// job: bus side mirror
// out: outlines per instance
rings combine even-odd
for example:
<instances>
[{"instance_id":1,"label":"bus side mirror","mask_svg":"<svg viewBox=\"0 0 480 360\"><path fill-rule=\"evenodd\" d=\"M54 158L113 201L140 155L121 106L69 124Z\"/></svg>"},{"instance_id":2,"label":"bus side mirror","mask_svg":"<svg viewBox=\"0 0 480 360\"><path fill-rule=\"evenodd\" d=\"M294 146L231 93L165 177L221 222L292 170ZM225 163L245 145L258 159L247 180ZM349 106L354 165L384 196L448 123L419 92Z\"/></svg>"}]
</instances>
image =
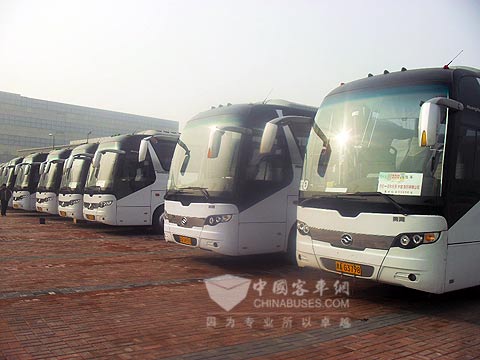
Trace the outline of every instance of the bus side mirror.
<instances>
[{"instance_id":1,"label":"bus side mirror","mask_svg":"<svg viewBox=\"0 0 480 360\"><path fill-rule=\"evenodd\" d=\"M28 165L27 165L24 171L24 174L27 175L30 173L30 167L32 166Z\"/></svg>"},{"instance_id":2,"label":"bus side mirror","mask_svg":"<svg viewBox=\"0 0 480 360\"><path fill-rule=\"evenodd\" d=\"M45 172L45 168L46 162L42 162L40 165L39 169L39 173L40 175L44 173Z\"/></svg>"},{"instance_id":3,"label":"bus side mirror","mask_svg":"<svg viewBox=\"0 0 480 360\"><path fill-rule=\"evenodd\" d=\"M145 161L147 155L148 147L148 142L146 139L142 139L140 143L138 157L138 162L140 163L144 161Z\"/></svg>"},{"instance_id":4,"label":"bus side mirror","mask_svg":"<svg viewBox=\"0 0 480 360\"><path fill-rule=\"evenodd\" d=\"M426 102L421 105L419 120L418 128L418 132L419 146L421 147L432 146L436 144L437 138L437 130L441 120L442 109L439 105L432 103Z\"/></svg>"},{"instance_id":5,"label":"bus side mirror","mask_svg":"<svg viewBox=\"0 0 480 360\"><path fill-rule=\"evenodd\" d=\"M327 169L331 154L331 148L329 144L327 143L322 149L319 159L317 168L317 172L319 176L324 177Z\"/></svg>"},{"instance_id":6,"label":"bus side mirror","mask_svg":"<svg viewBox=\"0 0 480 360\"><path fill-rule=\"evenodd\" d=\"M442 97L436 97L427 101L421 105L418 127L419 146L421 147L432 146L436 144L438 127L441 122L443 114L443 107L458 111L462 111L464 108L463 104L455 100Z\"/></svg>"},{"instance_id":7,"label":"bus side mirror","mask_svg":"<svg viewBox=\"0 0 480 360\"><path fill-rule=\"evenodd\" d=\"M220 150L221 140L221 139L225 132L220 130L216 128L214 128L210 133L208 145L208 150L207 157L210 158L217 158Z\"/></svg>"},{"instance_id":8,"label":"bus side mirror","mask_svg":"<svg viewBox=\"0 0 480 360\"><path fill-rule=\"evenodd\" d=\"M74 159L74 157L72 156L70 157L69 157L65 165L65 168L66 170L71 169Z\"/></svg>"},{"instance_id":9,"label":"bus side mirror","mask_svg":"<svg viewBox=\"0 0 480 360\"><path fill-rule=\"evenodd\" d=\"M98 168L100 164L101 154L99 151L97 151L94 156L93 160L92 165L94 168Z\"/></svg>"},{"instance_id":10,"label":"bus side mirror","mask_svg":"<svg viewBox=\"0 0 480 360\"><path fill-rule=\"evenodd\" d=\"M270 154L272 150L277 134L278 130L278 125L274 124L275 123L268 122L265 126L260 145L259 153L263 155L266 154Z\"/></svg>"},{"instance_id":11,"label":"bus side mirror","mask_svg":"<svg viewBox=\"0 0 480 360\"><path fill-rule=\"evenodd\" d=\"M48 163L45 163L44 169L44 173L48 173L50 169L51 165L51 162L46 162Z\"/></svg>"}]
</instances>

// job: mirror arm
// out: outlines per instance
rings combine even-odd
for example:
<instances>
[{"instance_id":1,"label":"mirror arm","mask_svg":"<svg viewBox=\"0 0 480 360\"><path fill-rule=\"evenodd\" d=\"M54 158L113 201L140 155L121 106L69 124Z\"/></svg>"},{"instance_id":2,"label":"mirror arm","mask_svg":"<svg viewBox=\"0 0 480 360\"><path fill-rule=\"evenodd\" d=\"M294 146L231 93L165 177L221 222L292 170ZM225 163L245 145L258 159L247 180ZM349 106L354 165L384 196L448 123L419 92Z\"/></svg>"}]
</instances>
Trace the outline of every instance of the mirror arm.
<instances>
[{"instance_id":1,"label":"mirror arm","mask_svg":"<svg viewBox=\"0 0 480 360\"><path fill-rule=\"evenodd\" d=\"M79 153L81 154L76 154L72 157L76 159L79 158L85 157L89 158L93 158L94 156L94 154L86 153Z\"/></svg>"},{"instance_id":2,"label":"mirror arm","mask_svg":"<svg viewBox=\"0 0 480 360\"><path fill-rule=\"evenodd\" d=\"M280 126L284 126L293 123L303 123L312 124L313 122L313 118L304 116L295 116L289 115L291 116L283 116L269 121L270 123L275 124Z\"/></svg>"},{"instance_id":3,"label":"mirror arm","mask_svg":"<svg viewBox=\"0 0 480 360\"><path fill-rule=\"evenodd\" d=\"M429 100L427 102L447 107L448 108L460 111L464 111L464 105L461 103L455 100L447 98L441 97L437 97Z\"/></svg>"}]
</instances>

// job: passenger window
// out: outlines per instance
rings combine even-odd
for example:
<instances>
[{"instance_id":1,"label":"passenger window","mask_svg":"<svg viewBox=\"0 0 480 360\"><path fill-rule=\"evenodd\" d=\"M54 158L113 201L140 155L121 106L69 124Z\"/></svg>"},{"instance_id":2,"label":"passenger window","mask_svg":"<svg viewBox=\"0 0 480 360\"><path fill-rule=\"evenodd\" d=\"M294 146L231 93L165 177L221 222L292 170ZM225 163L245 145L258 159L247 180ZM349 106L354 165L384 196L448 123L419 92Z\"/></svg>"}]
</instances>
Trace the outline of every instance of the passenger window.
<instances>
[{"instance_id":1,"label":"passenger window","mask_svg":"<svg viewBox=\"0 0 480 360\"><path fill-rule=\"evenodd\" d=\"M480 181L480 129L475 129L464 127L460 127L460 133L457 139L458 147L455 171L455 180L469 180Z\"/></svg>"},{"instance_id":2,"label":"passenger window","mask_svg":"<svg viewBox=\"0 0 480 360\"><path fill-rule=\"evenodd\" d=\"M480 129L479 125L480 117L480 82L479 78L473 77L465 77L460 81L459 92L459 98L466 108L460 113L461 123L457 137L457 149L456 164L454 174L455 180L463 180L463 185L458 190L462 192L464 191L480 193L480 189L478 186L480 182Z\"/></svg>"}]
</instances>

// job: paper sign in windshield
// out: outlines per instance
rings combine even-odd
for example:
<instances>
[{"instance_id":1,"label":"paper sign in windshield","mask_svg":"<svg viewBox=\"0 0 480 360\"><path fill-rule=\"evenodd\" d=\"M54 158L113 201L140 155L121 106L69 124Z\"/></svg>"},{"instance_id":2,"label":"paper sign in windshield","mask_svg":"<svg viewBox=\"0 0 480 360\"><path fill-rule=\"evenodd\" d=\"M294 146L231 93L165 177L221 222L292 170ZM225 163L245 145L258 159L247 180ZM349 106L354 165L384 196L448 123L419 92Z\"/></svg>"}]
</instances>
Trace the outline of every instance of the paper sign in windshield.
<instances>
[{"instance_id":1,"label":"paper sign in windshield","mask_svg":"<svg viewBox=\"0 0 480 360\"><path fill-rule=\"evenodd\" d=\"M420 196L422 187L423 175L422 173L412 173L390 172L380 172L379 175L378 186L377 191L385 194L394 195Z\"/></svg>"}]
</instances>

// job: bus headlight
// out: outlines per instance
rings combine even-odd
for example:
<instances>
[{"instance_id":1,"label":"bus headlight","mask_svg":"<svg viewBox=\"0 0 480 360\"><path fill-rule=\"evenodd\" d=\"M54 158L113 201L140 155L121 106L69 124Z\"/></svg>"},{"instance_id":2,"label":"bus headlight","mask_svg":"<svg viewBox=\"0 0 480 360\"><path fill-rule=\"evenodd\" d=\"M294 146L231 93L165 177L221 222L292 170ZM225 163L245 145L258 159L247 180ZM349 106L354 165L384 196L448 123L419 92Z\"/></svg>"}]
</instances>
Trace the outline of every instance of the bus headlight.
<instances>
[{"instance_id":1,"label":"bus headlight","mask_svg":"<svg viewBox=\"0 0 480 360\"><path fill-rule=\"evenodd\" d=\"M98 203L99 208L103 208L109 206L113 204L113 200L109 200L107 201L103 201L99 202L99 205Z\"/></svg>"},{"instance_id":2,"label":"bus headlight","mask_svg":"<svg viewBox=\"0 0 480 360\"><path fill-rule=\"evenodd\" d=\"M218 224L227 222L231 220L232 218L232 214L225 214L223 215L212 215L207 217L205 221L204 225L214 226Z\"/></svg>"},{"instance_id":3,"label":"bus headlight","mask_svg":"<svg viewBox=\"0 0 480 360\"><path fill-rule=\"evenodd\" d=\"M431 232L427 233L416 233L400 234L396 236L393 242L392 247L400 247L406 249L411 249L416 247L422 244L427 244L432 243L438 240L440 233L436 232Z\"/></svg>"},{"instance_id":4,"label":"bus headlight","mask_svg":"<svg viewBox=\"0 0 480 360\"><path fill-rule=\"evenodd\" d=\"M299 221L297 223L297 228L300 233L300 234L305 235L310 235L310 230L309 226L306 223Z\"/></svg>"},{"instance_id":5,"label":"bus headlight","mask_svg":"<svg viewBox=\"0 0 480 360\"><path fill-rule=\"evenodd\" d=\"M403 247L407 247L410 243L411 240L410 240L409 236L405 235L402 235L400 238L400 243Z\"/></svg>"}]
</instances>

